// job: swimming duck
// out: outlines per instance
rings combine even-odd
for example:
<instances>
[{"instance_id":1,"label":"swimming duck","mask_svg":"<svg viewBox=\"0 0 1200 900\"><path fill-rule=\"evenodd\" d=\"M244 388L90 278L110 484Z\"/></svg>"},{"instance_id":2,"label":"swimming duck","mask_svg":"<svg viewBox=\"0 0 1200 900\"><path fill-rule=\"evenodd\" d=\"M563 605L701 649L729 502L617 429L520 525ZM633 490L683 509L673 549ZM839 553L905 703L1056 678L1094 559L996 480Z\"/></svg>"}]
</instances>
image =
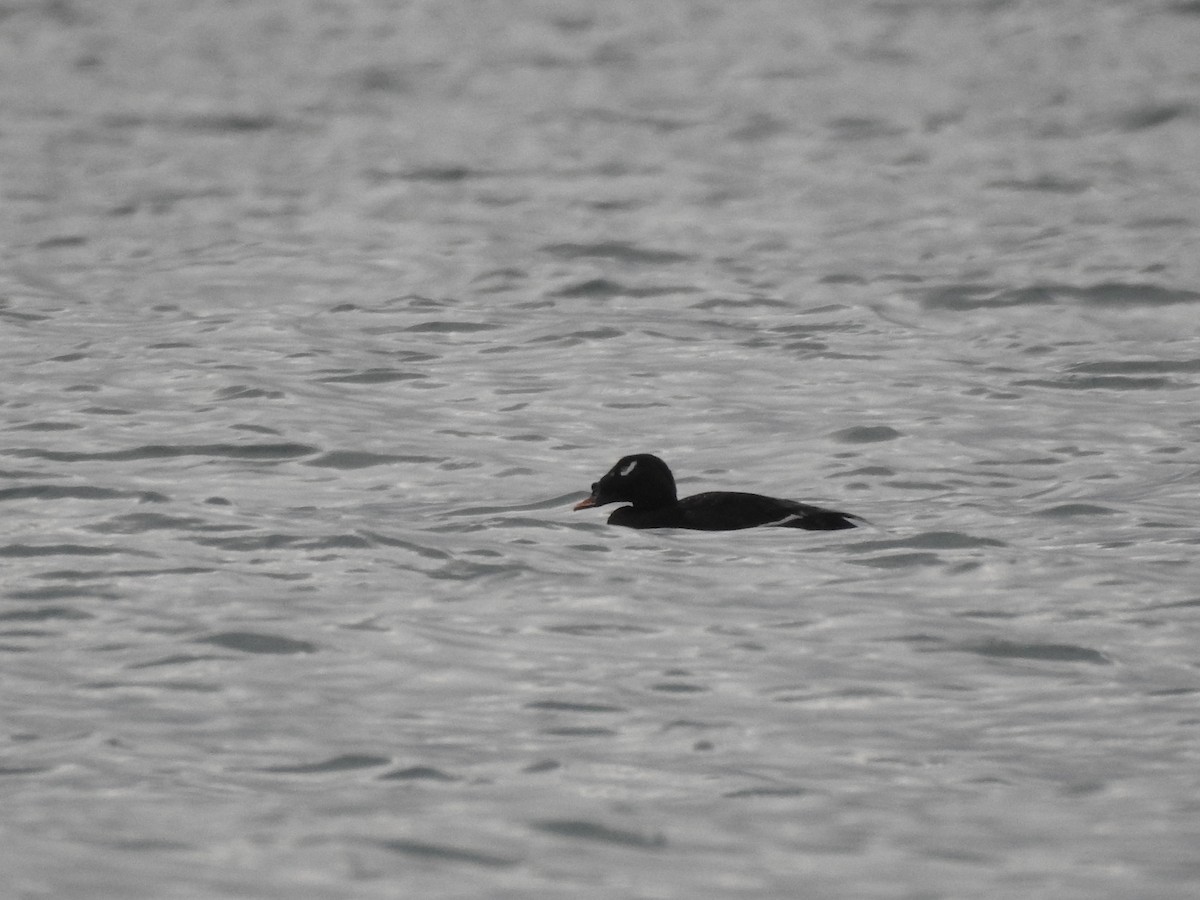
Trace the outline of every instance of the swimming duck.
<instances>
[{"instance_id":1,"label":"swimming duck","mask_svg":"<svg viewBox=\"0 0 1200 900\"><path fill-rule=\"evenodd\" d=\"M619 507L608 518L609 524L642 529L667 527L710 531L735 530L761 526L773 526L815 530L836 530L856 527L857 516L786 499L780 499L752 493L725 491L710 491L678 499L674 477L665 462L652 454L634 454L622 458L592 486L591 495L574 506L574 511L625 501L632 505Z\"/></svg>"}]
</instances>

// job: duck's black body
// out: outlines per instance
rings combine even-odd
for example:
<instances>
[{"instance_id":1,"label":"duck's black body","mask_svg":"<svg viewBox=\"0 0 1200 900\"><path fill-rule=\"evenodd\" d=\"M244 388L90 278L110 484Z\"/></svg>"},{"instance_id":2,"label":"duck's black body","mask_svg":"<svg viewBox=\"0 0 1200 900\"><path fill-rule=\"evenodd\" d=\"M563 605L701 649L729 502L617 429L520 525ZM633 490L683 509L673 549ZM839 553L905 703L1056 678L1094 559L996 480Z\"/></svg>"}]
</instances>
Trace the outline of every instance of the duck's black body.
<instances>
[{"instance_id":1,"label":"duck's black body","mask_svg":"<svg viewBox=\"0 0 1200 900\"><path fill-rule=\"evenodd\" d=\"M609 503L627 501L632 505L618 508L608 517L609 524L638 528L655 528L668 527L710 531L735 530L767 525L812 530L835 530L855 527L855 516L790 500L743 492L713 491L678 499L674 479L667 465L658 457L648 454L625 456L592 487L592 495L575 506L576 510L601 506Z\"/></svg>"}]
</instances>

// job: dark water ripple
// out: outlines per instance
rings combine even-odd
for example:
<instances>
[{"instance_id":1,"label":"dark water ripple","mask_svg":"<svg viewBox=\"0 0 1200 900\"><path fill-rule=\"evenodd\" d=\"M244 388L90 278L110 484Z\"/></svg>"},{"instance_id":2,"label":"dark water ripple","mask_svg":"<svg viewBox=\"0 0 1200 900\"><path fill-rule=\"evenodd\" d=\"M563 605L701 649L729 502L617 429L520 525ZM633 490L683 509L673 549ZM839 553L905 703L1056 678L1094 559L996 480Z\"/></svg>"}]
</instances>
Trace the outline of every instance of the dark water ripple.
<instances>
[{"instance_id":1,"label":"dark water ripple","mask_svg":"<svg viewBox=\"0 0 1200 900\"><path fill-rule=\"evenodd\" d=\"M262 654L280 654L313 653L317 651L317 647L309 642L294 640L276 635L246 632L227 632L200 638L200 642L247 653Z\"/></svg>"},{"instance_id":2,"label":"dark water ripple","mask_svg":"<svg viewBox=\"0 0 1200 900\"><path fill-rule=\"evenodd\" d=\"M165 445L149 445L120 450L96 452L73 452L19 448L3 451L8 455L24 458L42 459L55 462L114 461L123 462L193 456L242 459L278 460L307 456L317 452L317 448L303 444L289 443L273 444L236 444L186 445L177 446Z\"/></svg>"},{"instance_id":3,"label":"dark water ripple","mask_svg":"<svg viewBox=\"0 0 1200 900\"><path fill-rule=\"evenodd\" d=\"M592 841L647 850L657 850L667 847L667 842L664 836L660 834L647 835L586 820L546 820L534 823L534 827L551 835L578 841Z\"/></svg>"},{"instance_id":4,"label":"dark water ripple","mask_svg":"<svg viewBox=\"0 0 1200 900\"><path fill-rule=\"evenodd\" d=\"M161 493L146 491L142 492L124 491L94 486L76 486L45 484L35 484L3 489L0 489L0 501L28 499L32 498L42 500L79 499L107 500L112 499L134 499L141 503L160 503L168 501L168 497Z\"/></svg>"},{"instance_id":5,"label":"dark water ripple","mask_svg":"<svg viewBox=\"0 0 1200 900\"><path fill-rule=\"evenodd\" d=\"M1001 285L969 284L946 285L923 291L921 299L922 305L929 309L965 312L978 309L1051 305L1067 301L1077 301L1086 305L1133 308L1152 307L1200 302L1200 291L1166 287L1151 283L1103 282L1082 287L1059 284L1041 284L1012 289Z\"/></svg>"},{"instance_id":6,"label":"dark water ripple","mask_svg":"<svg viewBox=\"0 0 1200 900\"><path fill-rule=\"evenodd\" d=\"M315 763L286 766L275 766L267 767L262 771L284 774L290 774L311 775L344 772L367 768L374 768L387 765L391 762L390 758L363 754L344 754Z\"/></svg>"},{"instance_id":7,"label":"dark water ripple","mask_svg":"<svg viewBox=\"0 0 1200 900\"><path fill-rule=\"evenodd\" d=\"M464 864L489 868L504 868L518 864L520 860L467 849L447 844L439 844L403 839L380 841L378 846L387 851L422 860L434 862L446 862L454 864Z\"/></svg>"},{"instance_id":8,"label":"dark water ripple","mask_svg":"<svg viewBox=\"0 0 1200 900\"><path fill-rule=\"evenodd\" d=\"M382 780L413 781L454 782L461 779L435 768L426 766L412 766L406 768L393 770L378 777Z\"/></svg>"}]
</instances>

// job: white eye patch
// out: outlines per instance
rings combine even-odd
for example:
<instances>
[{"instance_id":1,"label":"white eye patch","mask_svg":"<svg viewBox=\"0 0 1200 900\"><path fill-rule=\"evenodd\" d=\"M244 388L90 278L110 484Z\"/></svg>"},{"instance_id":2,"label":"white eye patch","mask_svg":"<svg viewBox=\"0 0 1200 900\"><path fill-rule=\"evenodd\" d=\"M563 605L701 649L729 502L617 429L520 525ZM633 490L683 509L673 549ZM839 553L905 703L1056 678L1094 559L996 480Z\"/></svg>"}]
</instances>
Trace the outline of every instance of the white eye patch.
<instances>
[{"instance_id":1,"label":"white eye patch","mask_svg":"<svg viewBox=\"0 0 1200 900\"><path fill-rule=\"evenodd\" d=\"M637 461L634 460L629 462L626 466L618 470L618 475L622 477L626 477L630 475L637 465Z\"/></svg>"}]
</instances>

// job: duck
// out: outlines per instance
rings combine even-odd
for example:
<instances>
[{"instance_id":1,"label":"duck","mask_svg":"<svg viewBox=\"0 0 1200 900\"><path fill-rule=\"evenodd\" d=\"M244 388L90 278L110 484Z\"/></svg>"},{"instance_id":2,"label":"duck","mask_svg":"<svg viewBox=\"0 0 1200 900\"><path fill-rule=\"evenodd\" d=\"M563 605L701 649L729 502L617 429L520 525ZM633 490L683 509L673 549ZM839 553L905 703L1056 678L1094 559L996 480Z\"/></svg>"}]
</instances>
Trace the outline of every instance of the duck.
<instances>
[{"instance_id":1,"label":"duck","mask_svg":"<svg viewBox=\"0 0 1200 900\"><path fill-rule=\"evenodd\" d=\"M738 530L762 526L784 527L811 530L836 530L852 528L862 520L859 516L786 499L780 499L759 494L733 491L709 491L679 499L673 474L665 462L654 454L638 453L623 457L591 487L591 494L572 508L577 511L624 501L630 504L616 509L608 517L608 524L640 529L675 528L709 531Z\"/></svg>"}]
</instances>

